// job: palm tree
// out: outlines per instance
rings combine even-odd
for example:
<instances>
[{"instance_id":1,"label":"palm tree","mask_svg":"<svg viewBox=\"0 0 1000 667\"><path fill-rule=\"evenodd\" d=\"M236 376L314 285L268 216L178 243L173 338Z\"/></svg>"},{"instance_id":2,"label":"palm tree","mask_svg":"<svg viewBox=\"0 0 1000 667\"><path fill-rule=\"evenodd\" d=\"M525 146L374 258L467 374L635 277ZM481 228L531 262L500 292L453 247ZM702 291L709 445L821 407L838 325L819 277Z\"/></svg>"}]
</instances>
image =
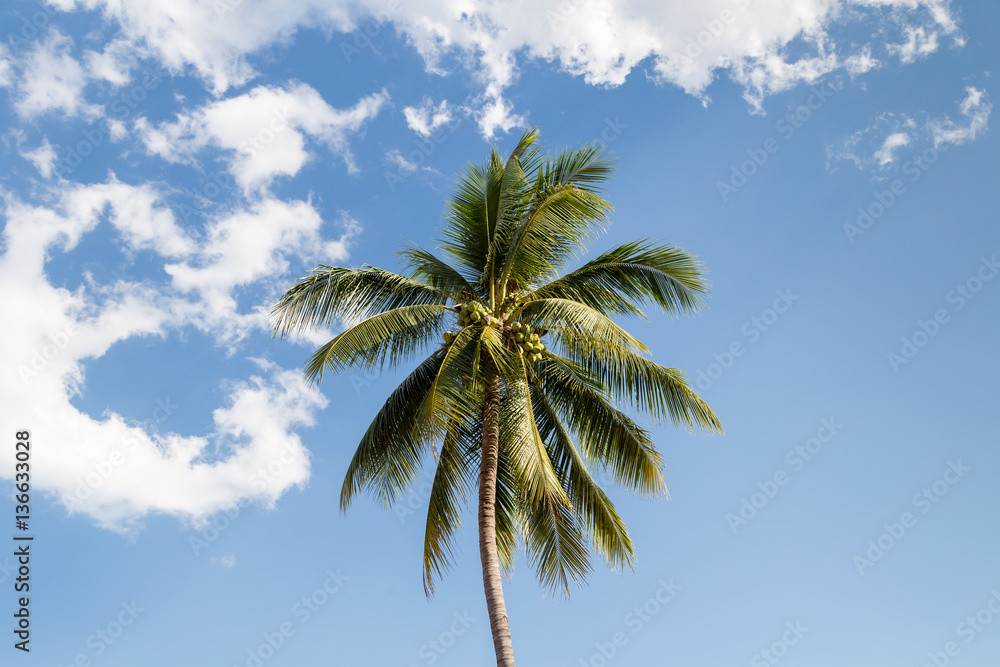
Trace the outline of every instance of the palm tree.
<instances>
[{"instance_id":1,"label":"palm tree","mask_svg":"<svg viewBox=\"0 0 1000 667\"><path fill-rule=\"evenodd\" d=\"M682 372L652 363L645 346L610 319L612 315L643 316L640 306L650 303L673 315L697 312L707 291L699 262L682 250L648 241L628 242L604 253L575 270L561 273L566 262L608 223L611 207L598 193L613 171L608 155L596 147L561 151L553 157L540 157L537 130L526 132L506 161L493 149L487 164L468 166L450 203L440 248L453 264L418 246L405 246L399 253L407 268L407 276L370 266L353 269L321 265L292 286L274 306L275 336L341 321L356 322L317 350L306 367L307 377L320 382L326 369L340 373L353 367L396 366L430 348L429 354L387 399L364 435L348 468L341 492L340 509L345 512L359 490L369 490L388 508L405 492L432 450L436 467L430 493L423 550L423 577L426 595L432 596L435 582L451 564L462 507L478 481L478 528L483 580L498 667L513 667L514 661L500 573L509 574L521 540L543 588L569 594L570 582L585 580L593 548L616 570L632 565L633 546L621 517L594 478L604 472L625 488L647 495L666 493L660 457L648 433L618 406L651 418L721 432L721 423L706 403L689 387ZM457 320L457 332L443 331Z\"/></svg>"}]
</instances>

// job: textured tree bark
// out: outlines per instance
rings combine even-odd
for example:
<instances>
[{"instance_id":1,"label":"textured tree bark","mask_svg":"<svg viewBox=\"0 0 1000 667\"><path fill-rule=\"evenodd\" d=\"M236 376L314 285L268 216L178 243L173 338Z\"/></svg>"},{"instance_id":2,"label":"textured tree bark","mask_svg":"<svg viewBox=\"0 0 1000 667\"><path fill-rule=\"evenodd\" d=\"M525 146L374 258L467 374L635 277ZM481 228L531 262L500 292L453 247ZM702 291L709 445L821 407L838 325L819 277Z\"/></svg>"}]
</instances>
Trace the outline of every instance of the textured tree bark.
<instances>
[{"instance_id":1,"label":"textured tree bark","mask_svg":"<svg viewBox=\"0 0 1000 667\"><path fill-rule=\"evenodd\" d=\"M495 504L499 449L500 380L494 375L487 390L484 403L481 469L479 481L479 506L478 515L480 552L485 593L498 667L515 667L513 652L503 592L496 539Z\"/></svg>"}]
</instances>

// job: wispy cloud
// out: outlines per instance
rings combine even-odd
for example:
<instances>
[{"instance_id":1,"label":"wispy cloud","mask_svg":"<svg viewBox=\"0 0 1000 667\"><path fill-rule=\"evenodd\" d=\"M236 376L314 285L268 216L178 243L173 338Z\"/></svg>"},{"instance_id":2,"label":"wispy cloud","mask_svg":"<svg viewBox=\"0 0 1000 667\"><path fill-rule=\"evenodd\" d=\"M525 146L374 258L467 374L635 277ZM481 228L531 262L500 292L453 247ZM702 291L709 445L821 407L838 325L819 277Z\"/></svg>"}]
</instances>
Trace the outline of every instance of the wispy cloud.
<instances>
[{"instance_id":1,"label":"wispy cloud","mask_svg":"<svg viewBox=\"0 0 1000 667\"><path fill-rule=\"evenodd\" d=\"M895 168L902 149L906 148L918 153L923 147L932 146L936 149L970 142L984 134L988 127L988 121L992 108L988 94L983 90L969 85L965 90L965 97L956 103L963 120L956 121L949 115L919 120L911 115L903 113L884 113L879 115L869 127L857 131L839 143L829 146L827 152L829 165L839 161L851 161L861 170L878 170Z\"/></svg>"}]
</instances>

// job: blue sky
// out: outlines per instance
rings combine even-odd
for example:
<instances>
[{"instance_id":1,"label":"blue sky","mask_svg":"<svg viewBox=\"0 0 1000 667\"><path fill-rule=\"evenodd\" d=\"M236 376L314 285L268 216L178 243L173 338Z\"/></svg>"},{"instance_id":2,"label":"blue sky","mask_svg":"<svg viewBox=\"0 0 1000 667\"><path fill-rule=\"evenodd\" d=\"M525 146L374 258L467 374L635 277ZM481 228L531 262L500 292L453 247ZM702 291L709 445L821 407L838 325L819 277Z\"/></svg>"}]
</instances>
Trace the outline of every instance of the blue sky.
<instances>
[{"instance_id":1,"label":"blue sky","mask_svg":"<svg viewBox=\"0 0 1000 667\"><path fill-rule=\"evenodd\" d=\"M3 664L133 666L190 665L473 665L493 661L472 510L466 514L457 564L428 602L420 578L425 487L417 484L398 511L384 511L366 497L340 515L337 498L347 463L366 426L403 371L328 377L318 388L302 384L302 363L336 328L281 342L271 339L266 311L280 293L317 263L398 268L394 251L405 239L432 247L451 187L466 162L484 160L492 143L507 152L525 128L538 126L548 148L604 141L620 161L607 193L616 220L594 250L635 238L656 238L696 253L710 272L712 299L701 315L626 322L661 364L682 369L723 420L724 437L656 428L671 499L642 499L607 485L639 552L634 572L610 573L598 560L589 582L566 601L544 597L523 557L504 588L518 665L582 665L993 666L1000 652L1000 560L996 402L1000 389L996 131L991 126L1000 13L992 2L799 0L682 2L280 2L264 0L15 2L0 11L2 175L0 431L9 442L24 427L32 431L31 653L12 648L15 559L0 556L0 605L7 620ZM13 444L0 468L13 537Z\"/></svg>"}]
</instances>

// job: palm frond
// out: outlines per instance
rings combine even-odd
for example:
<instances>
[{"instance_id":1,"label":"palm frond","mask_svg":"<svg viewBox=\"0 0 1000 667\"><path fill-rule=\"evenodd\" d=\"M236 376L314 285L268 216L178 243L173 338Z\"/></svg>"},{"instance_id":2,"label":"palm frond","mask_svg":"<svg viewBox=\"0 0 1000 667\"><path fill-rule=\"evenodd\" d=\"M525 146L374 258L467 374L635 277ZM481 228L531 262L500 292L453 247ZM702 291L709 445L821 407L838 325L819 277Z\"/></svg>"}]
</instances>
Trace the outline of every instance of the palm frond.
<instances>
[{"instance_id":1,"label":"palm frond","mask_svg":"<svg viewBox=\"0 0 1000 667\"><path fill-rule=\"evenodd\" d=\"M592 477L584 460L550 400L540 388L533 387L532 392L540 432L547 441L550 457L577 514L582 520L594 547L614 570L621 571L626 565L631 568L634 555L634 548L625 525L610 500Z\"/></svg>"},{"instance_id":2,"label":"palm frond","mask_svg":"<svg viewBox=\"0 0 1000 667\"><path fill-rule=\"evenodd\" d=\"M455 269L437 257L431 252L417 246L407 246L396 253L404 261L411 274L414 278L422 280L432 287L448 294L457 302L462 302L472 299L475 293L475 288Z\"/></svg>"},{"instance_id":3,"label":"palm frond","mask_svg":"<svg viewBox=\"0 0 1000 667\"><path fill-rule=\"evenodd\" d=\"M560 417L568 423L577 436L587 460L609 470L618 484L633 491L644 494L666 493L662 469L662 458L652 442L650 435L630 418L611 405L585 368L557 355L552 355L536 365L541 387Z\"/></svg>"},{"instance_id":4,"label":"palm frond","mask_svg":"<svg viewBox=\"0 0 1000 667\"><path fill-rule=\"evenodd\" d=\"M434 578L442 576L445 570L450 567L454 554L454 536L461 522L460 515L475 479L466 452L481 432L481 419L471 423L453 422L449 424L442 446L430 492L425 530L424 549L424 582L425 594L429 597L434 593Z\"/></svg>"},{"instance_id":5,"label":"palm frond","mask_svg":"<svg viewBox=\"0 0 1000 667\"><path fill-rule=\"evenodd\" d=\"M580 523L572 507L548 494L533 502L527 503L524 520L526 525L525 536L527 554L536 571L540 585L545 589L570 596L570 580L583 583L590 570L590 556Z\"/></svg>"},{"instance_id":6,"label":"palm frond","mask_svg":"<svg viewBox=\"0 0 1000 667\"><path fill-rule=\"evenodd\" d=\"M354 320L403 306L445 304L452 297L449 292L413 279L371 266L355 269L319 265L307 276L298 281L282 295L271 311L275 335L284 336L292 332L300 332L308 328L330 326L336 318Z\"/></svg>"},{"instance_id":7,"label":"palm frond","mask_svg":"<svg viewBox=\"0 0 1000 667\"><path fill-rule=\"evenodd\" d=\"M346 511L357 493L367 487L374 487L376 494L384 506L391 505L412 480L433 435L427 424L420 419L421 408L444 360L444 352L438 351L430 356L411 373L391 394L366 431L349 465L341 491L340 506L342 511Z\"/></svg>"},{"instance_id":8,"label":"palm frond","mask_svg":"<svg viewBox=\"0 0 1000 667\"><path fill-rule=\"evenodd\" d=\"M387 364L393 366L410 356L426 344L431 337L441 331L445 317L454 314L448 306L429 304L418 304L399 307L370 317L347 329L319 348L312 356L306 368L306 377L315 382L321 381L326 366L338 373L356 366L372 367Z\"/></svg>"},{"instance_id":9,"label":"palm frond","mask_svg":"<svg viewBox=\"0 0 1000 667\"><path fill-rule=\"evenodd\" d=\"M565 357L574 361L590 375L600 379L614 400L626 402L658 423L670 422L688 427L723 433L722 423L709 406L690 386L683 371L662 366L624 346L614 344L600 337L566 328L554 330L552 334Z\"/></svg>"},{"instance_id":10,"label":"palm frond","mask_svg":"<svg viewBox=\"0 0 1000 667\"><path fill-rule=\"evenodd\" d=\"M703 298L708 292L700 263L684 251L670 246L659 245L647 240L626 243L606 252L574 271L526 295L525 300L552 298L563 298L578 300L604 312L613 312L623 314L641 314L636 305L654 303L670 314L697 312L704 305Z\"/></svg>"},{"instance_id":11,"label":"palm frond","mask_svg":"<svg viewBox=\"0 0 1000 667\"><path fill-rule=\"evenodd\" d=\"M649 352L645 346L602 312L586 304L564 298L547 298L529 301L511 315L534 324L543 326L553 332L554 338L580 342L591 339L598 339L602 341L605 348L619 348Z\"/></svg>"},{"instance_id":12,"label":"palm frond","mask_svg":"<svg viewBox=\"0 0 1000 667\"><path fill-rule=\"evenodd\" d=\"M524 283L552 277L572 255L588 243L594 235L608 224L609 204L597 195L570 184L558 183L549 186L533 198L529 208L513 230L499 275L501 286L510 281Z\"/></svg>"},{"instance_id":13,"label":"palm frond","mask_svg":"<svg viewBox=\"0 0 1000 667\"><path fill-rule=\"evenodd\" d=\"M533 411L527 382L523 375L519 378L504 378L505 393L501 401L500 424L500 443L509 456L512 467L528 502L535 505L545 497L564 504L570 503L554 470L543 441L539 435Z\"/></svg>"}]
</instances>

